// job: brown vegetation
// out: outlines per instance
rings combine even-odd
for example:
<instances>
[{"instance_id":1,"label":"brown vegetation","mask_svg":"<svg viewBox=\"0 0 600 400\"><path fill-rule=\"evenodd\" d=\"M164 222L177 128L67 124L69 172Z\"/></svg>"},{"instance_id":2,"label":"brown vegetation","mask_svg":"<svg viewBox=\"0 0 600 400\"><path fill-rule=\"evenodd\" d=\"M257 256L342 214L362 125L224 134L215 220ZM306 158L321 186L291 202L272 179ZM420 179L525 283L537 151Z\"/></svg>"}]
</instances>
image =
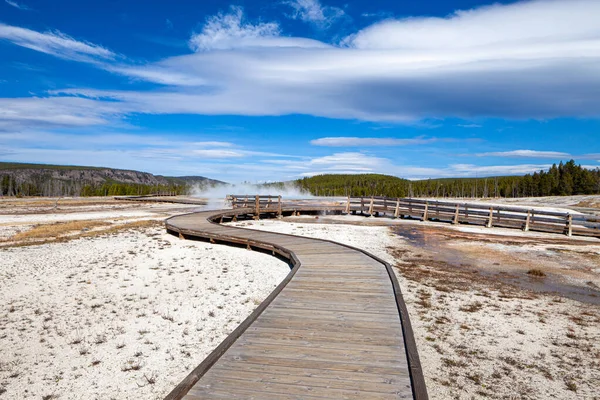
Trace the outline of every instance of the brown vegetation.
<instances>
[{"instance_id":1,"label":"brown vegetation","mask_svg":"<svg viewBox=\"0 0 600 400\"><path fill-rule=\"evenodd\" d=\"M527 273L528 275L536 277L545 277L546 275L542 270L538 269L530 269Z\"/></svg>"},{"instance_id":2,"label":"brown vegetation","mask_svg":"<svg viewBox=\"0 0 600 400\"><path fill-rule=\"evenodd\" d=\"M56 223L39 225L35 226L31 229L23 232L18 233L7 240L9 241L13 241L17 242L38 239L49 239L67 235L79 231L86 231L94 228L106 226L112 224L102 221L84 220L82 221L73 221Z\"/></svg>"},{"instance_id":3,"label":"brown vegetation","mask_svg":"<svg viewBox=\"0 0 600 400\"><path fill-rule=\"evenodd\" d=\"M72 221L68 222L39 225L27 231L19 233L7 239L0 241L0 247L19 247L69 241L81 238L87 238L115 234L131 229L143 229L163 225L162 221L150 220L135 221L119 224L115 224L104 221L85 220L83 221Z\"/></svg>"}]
</instances>

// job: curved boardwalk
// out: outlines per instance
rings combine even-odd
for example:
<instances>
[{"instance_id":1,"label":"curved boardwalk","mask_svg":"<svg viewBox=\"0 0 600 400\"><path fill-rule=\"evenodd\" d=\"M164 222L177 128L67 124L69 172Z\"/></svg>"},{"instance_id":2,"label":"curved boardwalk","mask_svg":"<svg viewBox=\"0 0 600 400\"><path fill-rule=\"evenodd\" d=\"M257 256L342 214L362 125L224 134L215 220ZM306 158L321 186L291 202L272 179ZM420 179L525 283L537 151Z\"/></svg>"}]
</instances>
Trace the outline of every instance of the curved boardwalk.
<instances>
[{"instance_id":1,"label":"curved boardwalk","mask_svg":"<svg viewBox=\"0 0 600 400\"><path fill-rule=\"evenodd\" d=\"M315 399L319 398L352 399L394 399L405 398L426 399L427 395L411 328L397 281L389 265L366 252L334 242L225 226L210 221L242 214L244 210L203 212L174 217L166 221L167 230L186 238L208 239L216 243L239 244L270 251L290 260L294 268L282 284L198 367L169 395L168 399L244 398L263 399Z\"/></svg>"}]
</instances>

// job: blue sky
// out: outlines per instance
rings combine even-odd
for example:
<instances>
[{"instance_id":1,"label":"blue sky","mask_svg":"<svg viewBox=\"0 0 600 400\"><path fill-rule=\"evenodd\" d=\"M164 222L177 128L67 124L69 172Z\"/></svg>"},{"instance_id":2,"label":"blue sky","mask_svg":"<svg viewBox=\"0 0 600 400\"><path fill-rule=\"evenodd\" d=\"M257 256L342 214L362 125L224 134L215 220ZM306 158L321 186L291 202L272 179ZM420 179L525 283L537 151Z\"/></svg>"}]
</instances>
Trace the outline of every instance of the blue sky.
<instances>
[{"instance_id":1,"label":"blue sky","mask_svg":"<svg viewBox=\"0 0 600 400\"><path fill-rule=\"evenodd\" d=\"M167 175L203 175L232 182L286 180L322 173L384 173L412 179L459 176L485 176L528 173L571 158L590 168L600 167L600 23L600 2L593 0L483 1L346 0L220 1L86 1L0 0L0 160L129 168Z\"/></svg>"}]
</instances>

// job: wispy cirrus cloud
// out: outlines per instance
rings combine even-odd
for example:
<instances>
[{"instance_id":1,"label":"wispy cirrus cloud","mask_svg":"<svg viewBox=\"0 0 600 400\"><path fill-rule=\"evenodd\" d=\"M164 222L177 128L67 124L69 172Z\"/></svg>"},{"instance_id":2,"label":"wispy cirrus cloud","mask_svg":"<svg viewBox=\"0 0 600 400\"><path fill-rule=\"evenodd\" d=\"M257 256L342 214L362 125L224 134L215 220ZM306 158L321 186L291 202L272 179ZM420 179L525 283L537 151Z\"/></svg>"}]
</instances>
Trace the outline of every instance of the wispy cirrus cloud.
<instances>
[{"instance_id":1,"label":"wispy cirrus cloud","mask_svg":"<svg viewBox=\"0 0 600 400\"><path fill-rule=\"evenodd\" d=\"M301 161L293 160L264 160L265 163L276 165L281 173L287 172L299 176L311 176L324 174L351 173L357 174L364 173L380 173L398 176L408 179L422 179L456 177L478 177L508 175L521 175L549 168L550 164L523 164L501 165L450 164L444 167L423 167L411 165L400 165L387 158L356 152L343 152L321 157L309 158Z\"/></svg>"},{"instance_id":2,"label":"wispy cirrus cloud","mask_svg":"<svg viewBox=\"0 0 600 400\"><path fill-rule=\"evenodd\" d=\"M83 41L76 40L65 34L58 31L42 33L28 29L7 25L0 22L0 40L5 40L11 42L16 45L69 60L89 62L99 60L114 60L117 56L115 53L101 46Z\"/></svg>"},{"instance_id":3,"label":"wispy cirrus cloud","mask_svg":"<svg viewBox=\"0 0 600 400\"><path fill-rule=\"evenodd\" d=\"M40 127L52 128L63 127L84 127L102 125L118 121L123 114L123 110L116 104L77 97L49 97L43 98L32 97L28 98L0 98L0 131L15 131Z\"/></svg>"},{"instance_id":4,"label":"wispy cirrus cloud","mask_svg":"<svg viewBox=\"0 0 600 400\"><path fill-rule=\"evenodd\" d=\"M427 144L437 142L441 140L443 141L449 139L429 138L424 137L406 138L383 138L369 137L365 138L357 137L326 137L322 138L316 139L310 141L311 145L333 147L358 147L381 146L401 146Z\"/></svg>"},{"instance_id":5,"label":"wispy cirrus cloud","mask_svg":"<svg viewBox=\"0 0 600 400\"><path fill-rule=\"evenodd\" d=\"M276 22L248 21L239 6L207 19L201 31L192 35L188 44L196 52L149 63L129 63L102 46L76 40L61 33L42 33L0 24L0 38L22 46L63 58L81 61L102 60L95 65L114 73L162 85L162 88L142 91L81 89L77 88L52 92L46 103L66 103L65 98L84 98L90 101L77 103L72 114L94 114L96 105L118 109L124 115L131 113L275 116L293 114L304 114L322 117L403 123L454 117L469 120L490 117L515 119L600 116L600 74L596 66L600 61L600 28L594 16L600 14L600 3L594 0L536 0L505 5L495 5L458 12L445 18L419 18L384 20L348 36L339 46L311 39L285 36ZM87 103L93 110L82 111Z\"/></svg>"},{"instance_id":6,"label":"wispy cirrus cloud","mask_svg":"<svg viewBox=\"0 0 600 400\"><path fill-rule=\"evenodd\" d=\"M299 19L305 22L313 24L319 27L325 28L329 26L334 22L342 17L346 16L345 12L341 9L337 7L325 6L318 0L292 0L284 3L291 7L295 11L290 16L295 19Z\"/></svg>"},{"instance_id":7,"label":"wispy cirrus cloud","mask_svg":"<svg viewBox=\"0 0 600 400\"><path fill-rule=\"evenodd\" d=\"M524 150L511 150L513 151L493 152L488 152L475 154L479 157L515 157L524 158L543 158L558 159L572 157L572 155L564 152L548 151Z\"/></svg>"},{"instance_id":8,"label":"wispy cirrus cloud","mask_svg":"<svg viewBox=\"0 0 600 400\"><path fill-rule=\"evenodd\" d=\"M253 23L245 19L243 9L238 6L231 6L228 13L220 13L207 19L201 31L193 34L189 41L190 48L197 52L205 52L213 50L228 50L244 48L259 48L311 47L329 47L325 44L311 39L280 36L281 32L278 22L261 22Z\"/></svg>"},{"instance_id":9,"label":"wispy cirrus cloud","mask_svg":"<svg viewBox=\"0 0 600 400\"><path fill-rule=\"evenodd\" d=\"M180 81L211 82L206 86L186 89L162 90L157 97L152 93L112 92L104 94L156 113L185 112L202 114L281 115L298 113L331 118L344 118L375 121L412 122L430 118L457 118L470 119L491 117L521 119L527 118L592 117L600 115L596 105L600 102L600 75L594 66L600 61L600 27L592 16L600 14L600 3L592 0L554 0L495 5L456 13L446 18L418 18L382 21L347 37L342 46L334 46L310 39L283 36L277 23L245 21L241 8L234 8L227 14L220 14L208 20L202 31L190 38L190 46L199 52L144 65L146 76L141 78L163 84L186 86ZM194 79L164 79L170 74ZM132 67L132 76L139 71Z\"/></svg>"},{"instance_id":10,"label":"wispy cirrus cloud","mask_svg":"<svg viewBox=\"0 0 600 400\"><path fill-rule=\"evenodd\" d=\"M509 150L511 151L489 152L480 153L474 154L478 157L494 157L517 158L549 159L560 160L570 159L583 160L594 160L598 158L600 154L596 153L586 154L572 154L564 152L554 151L521 150Z\"/></svg>"},{"instance_id":11,"label":"wispy cirrus cloud","mask_svg":"<svg viewBox=\"0 0 600 400\"><path fill-rule=\"evenodd\" d=\"M24 4L16 2L16 1L9 0L5 0L5 2L11 6L20 10L27 11L33 10L31 8Z\"/></svg>"}]
</instances>

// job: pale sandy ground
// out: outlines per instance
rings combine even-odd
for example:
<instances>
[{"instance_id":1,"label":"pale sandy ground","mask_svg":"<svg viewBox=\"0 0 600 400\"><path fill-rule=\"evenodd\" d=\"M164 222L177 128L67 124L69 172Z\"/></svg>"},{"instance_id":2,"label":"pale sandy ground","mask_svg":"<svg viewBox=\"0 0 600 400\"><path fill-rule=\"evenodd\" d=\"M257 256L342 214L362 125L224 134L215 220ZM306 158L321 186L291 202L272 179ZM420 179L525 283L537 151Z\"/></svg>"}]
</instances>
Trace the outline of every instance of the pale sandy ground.
<instances>
[{"instance_id":1,"label":"pale sandy ground","mask_svg":"<svg viewBox=\"0 0 600 400\"><path fill-rule=\"evenodd\" d=\"M385 259L394 265L410 314L431 399L599 399L600 393L600 306L566 298L560 294L546 294L538 291L544 280L567 271L576 271L597 282L600 275L600 240L568 241L563 236L528 233L519 241L520 231L493 229L494 236L473 235L452 227L441 227L437 224L400 221L396 228L347 225L360 223L360 217L311 217L290 218L283 221L237 222L238 226L333 240L365 249ZM525 272L532 266L543 269L548 275L536 287L537 291L528 290L527 285L532 279ZM588 290L585 278L570 283ZM439 255L449 250L456 259L448 261ZM384 219L362 218L368 224L380 224ZM439 237L431 247L426 243L435 231ZM552 252L551 263L538 256L547 252ZM505 282L503 274L517 279L515 284ZM426 241L415 246L415 236ZM426 234L418 236L425 224ZM578 263L570 262L574 254ZM560 289L562 280L555 280ZM565 251L549 250L559 247Z\"/></svg>"},{"instance_id":2,"label":"pale sandy ground","mask_svg":"<svg viewBox=\"0 0 600 400\"><path fill-rule=\"evenodd\" d=\"M183 241L165 234L160 227L145 227L57 243L0 249L0 393L0 398L121 399L162 398L267 296L289 271L287 264L263 254L197 242ZM377 225L391 220L345 216L237 223L252 228L331 239L366 249L395 264L411 317L431 398L574 399L600 399L600 316L598 305L576 301L559 294L540 294L547 281L562 290L566 284L588 290L598 283L600 240L569 240L561 236L508 230L399 221L395 227L348 225L360 223ZM116 224L154 219L198 208L172 205L133 205L111 204L63 205L58 213L47 205L30 206L28 219L0 204L0 232L4 241L19 230L26 231L39 222L52 223L87 217ZM536 280L525 275L531 267L542 268L548 276ZM531 282L536 292L526 288Z\"/></svg>"},{"instance_id":3,"label":"pale sandy ground","mask_svg":"<svg viewBox=\"0 0 600 400\"><path fill-rule=\"evenodd\" d=\"M0 247L0 399L161 399L204 359L230 332L234 330L289 272L288 264L270 256L242 249L181 240L165 233L164 228L158 226L133 229L62 242L20 247ZM112 207L114 205L94 206L94 210L71 210L67 213L54 214L0 215L0 231L25 230L36 224L90 218L119 223L148 219L162 220L167 215L181 213L181 205L134 205ZM17 228L10 224L19 218Z\"/></svg>"}]
</instances>

